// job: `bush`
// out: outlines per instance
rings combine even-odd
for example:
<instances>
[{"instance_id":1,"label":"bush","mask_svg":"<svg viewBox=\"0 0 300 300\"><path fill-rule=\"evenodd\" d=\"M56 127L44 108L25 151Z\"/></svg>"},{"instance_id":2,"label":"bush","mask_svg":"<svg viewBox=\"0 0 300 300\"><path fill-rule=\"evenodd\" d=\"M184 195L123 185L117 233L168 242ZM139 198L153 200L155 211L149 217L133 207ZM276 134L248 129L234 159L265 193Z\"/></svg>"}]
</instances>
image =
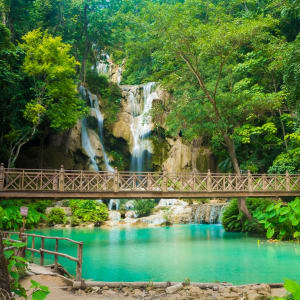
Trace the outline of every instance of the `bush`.
<instances>
[{"instance_id":1,"label":"bush","mask_svg":"<svg viewBox=\"0 0 300 300\"><path fill-rule=\"evenodd\" d=\"M226 231L243 232L256 232L263 233L263 228L254 220L251 222L244 217L243 213L239 212L237 199L233 199L230 203L225 209L223 213L222 219L222 223ZM246 200L249 211L252 215L257 209L264 210L272 201L268 199L256 198L249 198Z\"/></svg>"},{"instance_id":2,"label":"bush","mask_svg":"<svg viewBox=\"0 0 300 300\"><path fill-rule=\"evenodd\" d=\"M143 217L148 216L150 215L152 211L155 206L155 204L154 200L144 199L140 199L142 200L135 200L134 207L134 209L138 217Z\"/></svg>"},{"instance_id":3,"label":"bush","mask_svg":"<svg viewBox=\"0 0 300 300\"><path fill-rule=\"evenodd\" d=\"M52 208L48 216L48 223L51 225L60 224L64 224L66 221L66 216L64 210L61 208Z\"/></svg>"},{"instance_id":4,"label":"bush","mask_svg":"<svg viewBox=\"0 0 300 300\"><path fill-rule=\"evenodd\" d=\"M32 228L39 224L42 220L47 218L37 209L37 204L41 202L30 203L29 200L24 200L12 199L10 200L1 200L0 205L1 203L0 209L1 213L0 224L0 229L5 230L18 230L22 227L23 223L23 218L20 213L20 206L28 206L28 215L26 218L26 228Z\"/></svg>"},{"instance_id":5,"label":"bush","mask_svg":"<svg viewBox=\"0 0 300 300\"><path fill-rule=\"evenodd\" d=\"M254 217L257 218L260 224L263 224L266 231L266 236L268 239L272 238L281 239L300 239L300 198L296 198L295 200L287 204L281 203L283 202L269 204L265 210L257 209L254 214Z\"/></svg>"},{"instance_id":6,"label":"bush","mask_svg":"<svg viewBox=\"0 0 300 300\"><path fill-rule=\"evenodd\" d=\"M91 222L98 226L99 226L105 221L108 219L108 209L106 205L102 203L97 203L96 201L92 200L70 200L68 205L72 208L73 217L71 221L72 226L76 226L83 222Z\"/></svg>"}]
</instances>

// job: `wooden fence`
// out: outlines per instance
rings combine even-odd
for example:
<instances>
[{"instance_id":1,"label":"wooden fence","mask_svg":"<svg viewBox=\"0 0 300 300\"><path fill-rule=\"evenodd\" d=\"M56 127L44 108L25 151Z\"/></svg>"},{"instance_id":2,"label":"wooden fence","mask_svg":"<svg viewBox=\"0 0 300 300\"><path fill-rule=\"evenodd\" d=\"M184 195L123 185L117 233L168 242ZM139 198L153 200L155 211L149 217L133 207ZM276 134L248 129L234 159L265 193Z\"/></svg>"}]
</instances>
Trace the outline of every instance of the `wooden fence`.
<instances>
[{"instance_id":1,"label":"wooden fence","mask_svg":"<svg viewBox=\"0 0 300 300\"><path fill-rule=\"evenodd\" d=\"M23 242L27 245L24 249L24 251L21 251L21 256L25 256L25 251L31 252L31 257L33 261L34 256L34 252L40 255L40 265L43 266L45 262L45 253L47 254L54 255L54 266L57 270L58 266L58 257L63 257L72 261L76 262L76 280L80 281L82 278L82 273L83 251L83 242L79 242L68 238L62 237L56 237L46 236L34 234L15 232L9 232L5 231L1 232L4 238L5 239L14 242ZM58 252L59 250L59 240L67 241L77 245L77 258L63 253ZM45 249L45 240L55 240L55 251L52 251ZM41 239L41 247L38 249L35 248L37 238ZM11 239L11 235L18 235L20 240ZM31 247L28 246L28 237L31 237ZM7 250L8 248L12 248L14 247L9 247L4 250Z\"/></svg>"}]
</instances>

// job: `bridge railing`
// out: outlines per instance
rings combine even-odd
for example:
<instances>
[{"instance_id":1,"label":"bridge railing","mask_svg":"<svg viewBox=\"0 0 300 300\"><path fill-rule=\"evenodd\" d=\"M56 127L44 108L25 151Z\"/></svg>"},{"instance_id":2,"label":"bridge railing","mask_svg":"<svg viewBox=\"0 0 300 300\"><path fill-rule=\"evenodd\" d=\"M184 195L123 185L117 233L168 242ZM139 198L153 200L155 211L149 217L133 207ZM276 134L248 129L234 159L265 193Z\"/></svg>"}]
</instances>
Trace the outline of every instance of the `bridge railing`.
<instances>
[{"instance_id":1,"label":"bridge railing","mask_svg":"<svg viewBox=\"0 0 300 300\"><path fill-rule=\"evenodd\" d=\"M166 192L170 191L175 192L228 192L233 191L246 192L281 191L287 192L300 191L300 174L251 174L250 172L239 174L211 173L196 173L198 172L184 173L148 172L103 172L64 170L62 166L60 170L42 170L20 169L7 169L2 166L0 168L0 191L23 191L90 192L122 192L131 191Z\"/></svg>"}]
</instances>

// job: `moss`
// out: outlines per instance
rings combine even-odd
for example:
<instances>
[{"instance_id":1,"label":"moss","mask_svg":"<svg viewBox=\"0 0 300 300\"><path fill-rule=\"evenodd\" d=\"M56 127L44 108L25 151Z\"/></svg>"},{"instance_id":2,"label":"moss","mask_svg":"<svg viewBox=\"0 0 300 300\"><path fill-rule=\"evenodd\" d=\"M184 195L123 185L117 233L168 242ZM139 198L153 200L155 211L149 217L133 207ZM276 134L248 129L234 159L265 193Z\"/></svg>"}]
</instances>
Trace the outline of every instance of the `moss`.
<instances>
[{"instance_id":1,"label":"moss","mask_svg":"<svg viewBox=\"0 0 300 300\"><path fill-rule=\"evenodd\" d=\"M101 109L105 115L106 123L110 126L117 120L117 116L121 109L121 102L122 94L121 90L118 85L114 83L109 81L105 75L98 75L98 73L91 70L87 72L86 81L88 89L94 94L96 94L101 100Z\"/></svg>"},{"instance_id":2,"label":"moss","mask_svg":"<svg viewBox=\"0 0 300 300\"><path fill-rule=\"evenodd\" d=\"M165 130L161 127L159 127L153 131L151 135L151 140L153 145L152 164L152 169L155 171L161 170L162 165L164 161L168 158L168 154L170 149L170 146L166 140L166 135Z\"/></svg>"}]
</instances>

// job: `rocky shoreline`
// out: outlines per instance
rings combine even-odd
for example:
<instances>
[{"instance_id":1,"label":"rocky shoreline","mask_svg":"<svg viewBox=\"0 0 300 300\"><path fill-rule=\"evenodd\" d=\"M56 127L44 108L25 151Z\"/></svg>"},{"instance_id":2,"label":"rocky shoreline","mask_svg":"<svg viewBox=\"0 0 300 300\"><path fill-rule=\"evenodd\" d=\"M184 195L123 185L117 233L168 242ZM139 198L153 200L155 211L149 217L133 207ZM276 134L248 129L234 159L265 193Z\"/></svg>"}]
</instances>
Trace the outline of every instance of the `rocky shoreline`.
<instances>
[{"instance_id":1,"label":"rocky shoreline","mask_svg":"<svg viewBox=\"0 0 300 300\"><path fill-rule=\"evenodd\" d=\"M85 281L77 282L63 276L55 273L48 267L40 267L31 263L27 276L23 281L28 282L32 279L39 281L44 281L51 287L55 294L60 287L63 291L64 295L54 295L48 299L67 299L68 295L72 299L150 299L180 299L231 300L257 300L270 299L274 296L284 297L286 293L281 284L257 284L233 285L229 283L221 283L217 282L213 283L176 282L107 282ZM59 286L53 286L54 283Z\"/></svg>"}]
</instances>

